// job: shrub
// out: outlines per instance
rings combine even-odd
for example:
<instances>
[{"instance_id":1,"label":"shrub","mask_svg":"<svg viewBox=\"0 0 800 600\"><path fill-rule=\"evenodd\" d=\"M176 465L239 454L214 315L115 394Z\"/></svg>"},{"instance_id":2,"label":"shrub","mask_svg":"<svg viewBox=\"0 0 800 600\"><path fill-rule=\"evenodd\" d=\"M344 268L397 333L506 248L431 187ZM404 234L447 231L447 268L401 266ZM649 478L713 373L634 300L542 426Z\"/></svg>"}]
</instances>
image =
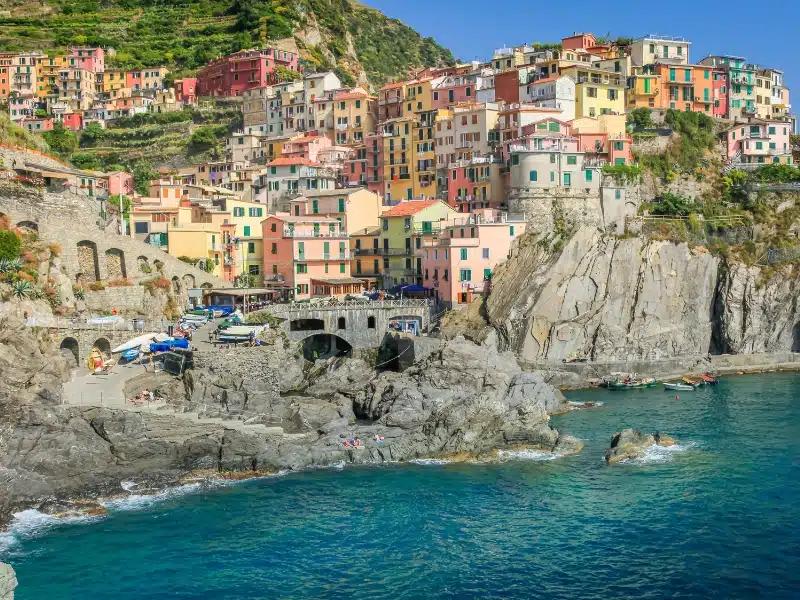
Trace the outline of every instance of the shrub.
<instances>
[{"instance_id":1,"label":"shrub","mask_svg":"<svg viewBox=\"0 0 800 600\"><path fill-rule=\"evenodd\" d=\"M29 282L25 281L18 281L11 284L11 288L12 296L20 299L24 298L28 298L32 293L32 287Z\"/></svg>"},{"instance_id":2,"label":"shrub","mask_svg":"<svg viewBox=\"0 0 800 600\"><path fill-rule=\"evenodd\" d=\"M26 281L32 283L37 279L30 274L24 271L18 271L15 275L15 279L21 281Z\"/></svg>"},{"instance_id":3,"label":"shrub","mask_svg":"<svg viewBox=\"0 0 800 600\"><path fill-rule=\"evenodd\" d=\"M52 243L49 245L49 249L52 256L58 256L62 253L62 249L60 245L57 243Z\"/></svg>"},{"instance_id":4,"label":"shrub","mask_svg":"<svg viewBox=\"0 0 800 600\"><path fill-rule=\"evenodd\" d=\"M0 232L0 259L5 259L12 260L20 257L21 249L21 240L18 234L11 230L7 229L2 229Z\"/></svg>"},{"instance_id":5,"label":"shrub","mask_svg":"<svg viewBox=\"0 0 800 600\"><path fill-rule=\"evenodd\" d=\"M619 183L625 184L637 182L641 176L641 168L636 165L627 165L623 164L617 165L605 164L602 170L603 174L611 176Z\"/></svg>"},{"instance_id":6,"label":"shrub","mask_svg":"<svg viewBox=\"0 0 800 600\"><path fill-rule=\"evenodd\" d=\"M125 287L132 286L133 282L129 279L125 278L119 278L121 279L111 280L107 282L107 287Z\"/></svg>"},{"instance_id":7,"label":"shrub","mask_svg":"<svg viewBox=\"0 0 800 600\"><path fill-rule=\"evenodd\" d=\"M146 288L151 295L156 295L158 290L168 291L171 287L171 284L169 280L163 277L155 277L140 283L142 285Z\"/></svg>"},{"instance_id":8,"label":"shrub","mask_svg":"<svg viewBox=\"0 0 800 600\"><path fill-rule=\"evenodd\" d=\"M652 119L651 110L645 107L640 107L632 110L628 113L627 122L632 125L636 129L645 129L654 127L654 123Z\"/></svg>"},{"instance_id":9,"label":"shrub","mask_svg":"<svg viewBox=\"0 0 800 600\"><path fill-rule=\"evenodd\" d=\"M106 286L105 285L102 281L96 281L98 282L93 282L89 284L89 290L94 291L100 291L105 290Z\"/></svg>"}]
</instances>

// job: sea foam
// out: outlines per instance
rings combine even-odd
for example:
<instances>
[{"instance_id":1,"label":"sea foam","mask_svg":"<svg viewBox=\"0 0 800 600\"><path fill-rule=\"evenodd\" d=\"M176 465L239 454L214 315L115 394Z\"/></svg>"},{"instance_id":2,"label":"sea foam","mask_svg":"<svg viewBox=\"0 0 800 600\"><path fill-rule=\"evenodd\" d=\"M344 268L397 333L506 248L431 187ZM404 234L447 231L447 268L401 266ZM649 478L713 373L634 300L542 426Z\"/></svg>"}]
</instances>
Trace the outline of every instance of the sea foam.
<instances>
[{"instance_id":1,"label":"sea foam","mask_svg":"<svg viewBox=\"0 0 800 600\"><path fill-rule=\"evenodd\" d=\"M647 448L643 456L637 458L624 460L619 464L655 464L668 462L672 461L675 455L697 447L696 442L685 442L680 444L675 444L671 446L665 446L653 445Z\"/></svg>"},{"instance_id":2,"label":"sea foam","mask_svg":"<svg viewBox=\"0 0 800 600\"><path fill-rule=\"evenodd\" d=\"M102 516L95 516L79 515L63 517L58 517L44 513L35 509L28 509L13 514L7 531L0 534L0 553L6 552L16 544L20 539L37 537L44 534L47 530L60 525L95 522L103 518Z\"/></svg>"}]
</instances>

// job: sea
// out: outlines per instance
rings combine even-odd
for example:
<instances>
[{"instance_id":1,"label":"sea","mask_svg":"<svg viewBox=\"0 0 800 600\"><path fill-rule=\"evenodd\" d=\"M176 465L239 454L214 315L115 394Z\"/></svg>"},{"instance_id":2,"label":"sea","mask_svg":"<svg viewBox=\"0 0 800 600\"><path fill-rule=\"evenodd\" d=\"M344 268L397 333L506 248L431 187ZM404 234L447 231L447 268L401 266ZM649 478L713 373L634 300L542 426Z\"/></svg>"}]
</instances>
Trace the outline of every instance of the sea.
<instances>
[{"instance_id":1,"label":"sea","mask_svg":"<svg viewBox=\"0 0 800 600\"><path fill-rule=\"evenodd\" d=\"M10 530L0 537L0 559L14 565L19 581L17 600L119 599L336 598L443 598L642 599L647 598L800 599L800 374L770 374L723 378L719 384L677 394L658 388L628 391L591 390L568 393L570 401L603 403L554 417L553 425L586 441L584 450L576 456L558 457L544 452L504 453L499 462L466 464L431 461L358 468L344 465L233 483L183 486L154 496L134 496L108 504L107 516L59 521L32 510L17 514ZM643 458L610 466L602 459L613 433L627 427L671 434L679 444L649 451Z\"/></svg>"}]
</instances>

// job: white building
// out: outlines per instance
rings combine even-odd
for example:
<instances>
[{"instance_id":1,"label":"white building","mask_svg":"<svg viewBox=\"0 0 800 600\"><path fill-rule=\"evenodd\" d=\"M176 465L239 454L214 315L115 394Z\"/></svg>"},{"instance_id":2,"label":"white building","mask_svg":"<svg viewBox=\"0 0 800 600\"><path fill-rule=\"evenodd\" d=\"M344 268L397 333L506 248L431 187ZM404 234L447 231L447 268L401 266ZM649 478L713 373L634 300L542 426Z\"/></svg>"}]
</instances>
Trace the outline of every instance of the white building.
<instances>
[{"instance_id":1,"label":"white building","mask_svg":"<svg viewBox=\"0 0 800 600\"><path fill-rule=\"evenodd\" d=\"M575 119L576 109L576 85L574 80L565 76L555 76L546 79L542 79L520 86L520 102L524 104L532 104L539 107L548 108L556 108L562 111L559 120L568 121Z\"/></svg>"}]
</instances>

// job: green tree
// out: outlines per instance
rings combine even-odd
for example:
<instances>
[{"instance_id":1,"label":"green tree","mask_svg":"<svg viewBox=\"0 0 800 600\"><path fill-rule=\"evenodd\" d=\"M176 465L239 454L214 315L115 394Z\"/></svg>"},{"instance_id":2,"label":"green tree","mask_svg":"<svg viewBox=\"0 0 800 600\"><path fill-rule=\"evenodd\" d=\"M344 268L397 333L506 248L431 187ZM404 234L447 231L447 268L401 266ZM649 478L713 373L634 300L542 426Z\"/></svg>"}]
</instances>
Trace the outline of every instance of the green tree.
<instances>
[{"instance_id":1,"label":"green tree","mask_svg":"<svg viewBox=\"0 0 800 600\"><path fill-rule=\"evenodd\" d=\"M51 149L57 153L65 156L69 156L78 149L78 138L73 132L64 128L62 123L55 123L52 131L48 131L44 133L44 137Z\"/></svg>"},{"instance_id":2,"label":"green tree","mask_svg":"<svg viewBox=\"0 0 800 600\"><path fill-rule=\"evenodd\" d=\"M138 160L135 164L132 170L132 174L134 178L135 188L138 193L142 195L147 196L149 192L149 182L152 180L157 179L158 175L153 171L150 163L144 160Z\"/></svg>"},{"instance_id":3,"label":"green tree","mask_svg":"<svg viewBox=\"0 0 800 600\"><path fill-rule=\"evenodd\" d=\"M652 119L651 109L644 107L634 109L629 112L627 120L629 124L633 125L634 129L640 130L654 127L654 123Z\"/></svg>"}]
</instances>

